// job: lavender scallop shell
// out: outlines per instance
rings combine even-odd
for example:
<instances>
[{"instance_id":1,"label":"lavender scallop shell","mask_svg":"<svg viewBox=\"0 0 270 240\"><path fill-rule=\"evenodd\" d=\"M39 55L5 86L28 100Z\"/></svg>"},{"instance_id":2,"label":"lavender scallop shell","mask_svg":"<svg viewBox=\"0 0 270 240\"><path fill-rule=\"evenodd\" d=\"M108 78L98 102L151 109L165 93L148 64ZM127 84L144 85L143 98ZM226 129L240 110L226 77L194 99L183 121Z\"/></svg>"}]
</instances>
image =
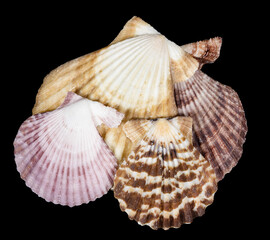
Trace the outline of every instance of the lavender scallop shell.
<instances>
[{"instance_id":1,"label":"lavender scallop shell","mask_svg":"<svg viewBox=\"0 0 270 240\"><path fill-rule=\"evenodd\" d=\"M21 126L14 141L15 157L15 161L21 178L25 180L27 186L31 188L34 193L48 201L57 204L72 206L79 205L92 201L102 196L112 187L113 179L117 166L117 161L110 149L105 143L99 134L96 127L103 123L110 127L115 127L119 125L124 115L109 107L106 107L100 103L85 99L69 91L64 102L60 107L53 111L34 115L28 118Z\"/></svg>"}]
</instances>

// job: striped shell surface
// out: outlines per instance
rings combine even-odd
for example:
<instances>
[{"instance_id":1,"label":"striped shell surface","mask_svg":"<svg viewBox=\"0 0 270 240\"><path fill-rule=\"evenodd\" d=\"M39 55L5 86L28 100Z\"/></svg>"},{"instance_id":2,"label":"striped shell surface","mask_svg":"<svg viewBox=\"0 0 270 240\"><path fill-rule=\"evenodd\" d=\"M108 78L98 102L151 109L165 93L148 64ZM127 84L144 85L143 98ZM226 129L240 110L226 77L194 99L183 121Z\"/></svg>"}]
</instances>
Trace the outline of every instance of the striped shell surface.
<instances>
[{"instance_id":1,"label":"striped shell surface","mask_svg":"<svg viewBox=\"0 0 270 240\"><path fill-rule=\"evenodd\" d=\"M126 212L130 219L134 219L141 225L147 225L154 229L162 228L166 230L170 228L178 228L185 223L191 223L194 217L203 215L206 207L212 203L214 195L217 189L216 176L213 169L209 163L193 146L191 140L191 126L192 122L191 118L183 120L179 117L170 120L162 119L158 119L157 121L133 120L127 123L125 130L129 138L137 142L136 146L126 160L121 165L117 171L114 182L114 195L119 201L121 210ZM137 133L139 129L140 134Z\"/></svg>"},{"instance_id":2,"label":"striped shell surface","mask_svg":"<svg viewBox=\"0 0 270 240\"><path fill-rule=\"evenodd\" d=\"M178 109L179 115L192 117L194 124L194 144L199 147L200 151L203 155L211 164L214 169L219 180L223 178L226 173L230 172L232 168L236 165L242 154L247 130L247 124L244 111L238 95L233 89L214 80L199 70L189 79L180 83L175 83L175 97Z\"/></svg>"},{"instance_id":3,"label":"striped shell surface","mask_svg":"<svg viewBox=\"0 0 270 240\"><path fill-rule=\"evenodd\" d=\"M14 141L15 157L15 161L21 178L25 180L27 186L31 188L36 194L48 201L57 204L72 206L79 205L92 201L102 196L112 187L114 175L117 167L117 161L113 154L99 134L96 127L103 123L111 127L115 127L119 125L124 115L118 112L114 109L105 106L100 103L85 99L71 92L69 92L63 104L57 109L53 111L34 115L28 118L21 126Z\"/></svg>"}]
</instances>

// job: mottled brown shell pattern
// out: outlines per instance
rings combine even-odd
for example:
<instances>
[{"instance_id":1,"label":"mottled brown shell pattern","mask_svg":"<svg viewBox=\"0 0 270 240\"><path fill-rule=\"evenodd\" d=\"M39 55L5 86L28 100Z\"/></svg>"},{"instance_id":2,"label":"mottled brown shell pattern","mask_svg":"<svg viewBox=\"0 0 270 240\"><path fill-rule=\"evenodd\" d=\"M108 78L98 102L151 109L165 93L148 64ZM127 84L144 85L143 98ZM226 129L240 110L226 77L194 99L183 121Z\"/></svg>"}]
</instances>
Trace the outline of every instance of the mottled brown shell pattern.
<instances>
[{"instance_id":1,"label":"mottled brown shell pattern","mask_svg":"<svg viewBox=\"0 0 270 240\"><path fill-rule=\"evenodd\" d=\"M207 160L194 148L192 144L181 131L177 121L171 121L163 119L149 122L151 125L146 133L128 157L127 161L123 162L117 171L114 182L114 195L119 201L121 210L126 212L130 219L134 219L141 225L147 225L154 229L163 228L163 229L176 228L180 227L183 223L191 223L195 217L203 215L206 207L212 203L214 195L217 189L216 176L213 169Z\"/></svg>"}]
</instances>

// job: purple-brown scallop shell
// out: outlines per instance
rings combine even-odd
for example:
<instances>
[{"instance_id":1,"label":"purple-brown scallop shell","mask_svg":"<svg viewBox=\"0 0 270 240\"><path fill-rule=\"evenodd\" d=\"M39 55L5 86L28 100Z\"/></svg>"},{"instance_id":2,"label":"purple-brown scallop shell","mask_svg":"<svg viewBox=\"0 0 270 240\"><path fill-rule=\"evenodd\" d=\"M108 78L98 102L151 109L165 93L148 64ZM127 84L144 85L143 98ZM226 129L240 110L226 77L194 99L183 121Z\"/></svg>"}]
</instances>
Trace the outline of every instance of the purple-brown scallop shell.
<instances>
[{"instance_id":1,"label":"purple-brown scallop shell","mask_svg":"<svg viewBox=\"0 0 270 240\"><path fill-rule=\"evenodd\" d=\"M194 140L195 144L206 159L209 160L216 173L218 179L221 180L226 173L230 172L232 168L236 165L242 155L245 138L247 131L247 124L244 111L238 95L232 88L224 85L214 80L198 69L193 76L187 80L174 84L175 90L175 98L179 115L192 117L194 123L193 128L195 135Z\"/></svg>"}]
</instances>

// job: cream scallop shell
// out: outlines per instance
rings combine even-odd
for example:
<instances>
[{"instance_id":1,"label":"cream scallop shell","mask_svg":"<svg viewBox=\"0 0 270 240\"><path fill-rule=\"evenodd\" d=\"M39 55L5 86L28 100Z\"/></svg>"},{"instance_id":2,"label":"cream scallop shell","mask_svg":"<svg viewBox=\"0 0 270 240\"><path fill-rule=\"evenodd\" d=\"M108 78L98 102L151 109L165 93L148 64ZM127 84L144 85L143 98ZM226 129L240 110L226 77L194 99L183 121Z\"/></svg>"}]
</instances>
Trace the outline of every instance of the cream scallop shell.
<instances>
[{"instance_id":1,"label":"cream scallop shell","mask_svg":"<svg viewBox=\"0 0 270 240\"><path fill-rule=\"evenodd\" d=\"M125 119L138 118L151 118L175 116L177 114L177 110L174 99L173 86L173 81L183 81L191 77L198 68L199 64L197 60L187 53L181 48L161 34L148 24L139 18L134 17L125 25L123 29L112 43L108 46L96 51L66 63L52 71L49 75L46 76L36 98L36 103L33 109L34 114L54 109L62 103L67 92L72 91L84 97L101 102L101 103L112 107L125 114Z\"/></svg>"},{"instance_id":2,"label":"cream scallop shell","mask_svg":"<svg viewBox=\"0 0 270 240\"><path fill-rule=\"evenodd\" d=\"M21 178L25 180L26 184L34 192L47 201L57 204L72 206L78 205L92 201L102 196L112 187L113 179L117 166L117 161L113 154L99 134L96 127L103 123L110 127L117 127L124 116L114 109L105 106L100 103L85 99L71 92L69 92L64 102L60 107L53 111L34 115L30 117L22 124L14 141L15 159L18 171L20 172Z\"/></svg>"},{"instance_id":3,"label":"cream scallop shell","mask_svg":"<svg viewBox=\"0 0 270 240\"><path fill-rule=\"evenodd\" d=\"M173 82L183 81L192 76L199 66L199 62L181 48L161 34L151 26L138 17L133 17L124 27L110 45L101 49L66 63L59 67L46 76L43 83L38 92L35 105L33 109L33 114L55 109L61 104L67 92L72 91L82 96L114 108L126 115L124 121L134 118L145 118L172 117L177 115L177 108L175 104ZM103 126L99 130L108 145L112 150L120 163L130 153L131 143L126 137L122 130L122 123L119 128L110 130Z\"/></svg>"},{"instance_id":4,"label":"cream scallop shell","mask_svg":"<svg viewBox=\"0 0 270 240\"><path fill-rule=\"evenodd\" d=\"M136 146L128 157L120 166L116 173L114 184L114 195L119 201L121 210L126 212L130 219L134 219L141 225L147 225L154 229L163 228L163 229L176 228L180 227L183 223L191 223L194 217L203 215L206 207L212 203L215 193L217 189L216 176L213 169L207 160L193 147L191 135L192 129L192 118L185 118L177 117L171 120L161 119L157 119L157 121L145 120L132 120L126 123L124 128L127 135L132 141L136 142Z\"/></svg>"}]
</instances>

